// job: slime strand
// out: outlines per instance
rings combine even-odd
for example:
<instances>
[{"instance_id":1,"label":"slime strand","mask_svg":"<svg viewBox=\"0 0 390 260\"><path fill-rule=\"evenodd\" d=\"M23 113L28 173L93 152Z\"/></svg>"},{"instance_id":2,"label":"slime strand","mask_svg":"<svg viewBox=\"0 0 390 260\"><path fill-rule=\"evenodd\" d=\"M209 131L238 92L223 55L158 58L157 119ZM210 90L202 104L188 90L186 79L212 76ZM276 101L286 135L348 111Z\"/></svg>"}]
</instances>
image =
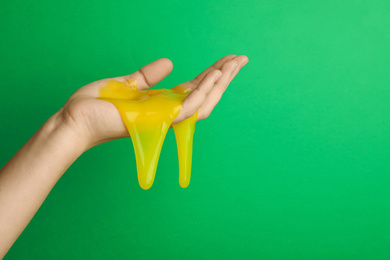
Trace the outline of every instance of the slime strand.
<instances>
[{"instance_id":1,"label":"slime strand","mask_svg":"<svg viewBox=\"0 0 390 260\"><path fill-rule=\"evenodd\" d=\"M173 121L181 111L183 100L189 95L189 88L182 86L178 86L171 89L158 89L141 91L137 89L137 83L135 79L131 79L123 82L112 80L107 82L99 91L99 99L110 102L117 108L126 127L131 137L135 152L139 185L145 190L150 188L153 184L161 150L167 132ZM197 113L193 116L173 125L177 143L179 160L179 182L181 187L186 188L190 181L191 174L192 146L193 137L197 115Z\"/></svg>"}]
</instances>

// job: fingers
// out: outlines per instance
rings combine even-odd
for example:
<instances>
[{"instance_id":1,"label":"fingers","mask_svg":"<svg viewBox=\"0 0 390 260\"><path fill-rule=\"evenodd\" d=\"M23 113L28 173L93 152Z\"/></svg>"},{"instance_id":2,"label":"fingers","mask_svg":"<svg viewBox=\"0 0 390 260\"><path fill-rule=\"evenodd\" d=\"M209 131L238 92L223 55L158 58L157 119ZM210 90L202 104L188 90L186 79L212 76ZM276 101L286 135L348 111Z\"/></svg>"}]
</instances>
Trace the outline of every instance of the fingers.
<instances>
[{"instance_id":1,"label":"fingers","mask_svg":"<svg viewBox=\"0 0 390 260\"><path fill-rule=\"evenodd\" d=\"M173 123L174 124L183 120L193 115L199 109L198 120L204 119L208 117L222 96L227 87L235 77L243 66L248 62L248 58L244 55L227 55L216 62L192 80L183 84L191 87L192 91L184 101L182 109L180 113ZM118 79L127 80L133 78L137 80L139 90L141 90L152 87L168 75L173 70L173 64L169 59L163 58L155 61L143 67L136 72L126 76L118 77Z\"/></svg>"},{"instance_id":2,"label":"fingers","mask_svg":"<svg viewBox=\"0 0 390 260\"><path fill-rule=\"evenodd\" d=\"M224 64L221 69L222 73L223 73L219 80L215 84L215 86L211 89L203 103L199 109L198 120L201 120L207 118L221 98L227 87L234 78L238 73L243 66L245 66L249 59L244 55L239 55Z\"/></svg>"},{"instance_id":3,"label":"fingers","mask_svg":"<svg viewBox=\"0 0 390 260\"><path fill-rule=\"evenodd\" d=\"M193 90L186 98L183 102L183 105L180 113L175 119L172 124L174 124L183 120L191 116L196 113L196 112L205 100L208 94L214 86L216 82L220 79L223 74L220 70L211 70L205 75L199 84L198 87Z\"/></svg>"},{"instance_id":4,"label":"fingers","mask_svg":"<svg viewBox=\"0 0 390 260\"><path fill-rule=\"evenodd\" d=\"M229 83L233 80L238 73L242 67L243 67L247 64L249 60L247 56L243 55L239 55L234 58L234 60L238 62L239 65L238 65L233 73L232 73Z\"/></svg>"},{"instance_id":5,"label":"fingers","mask_svg":"<svg viewBox=\"0 0 390 260\"><path fill-rule=\"evenodd\" d=\"M203 78L211 71L216 70L220 70L224 63L236 57L236 55L228 55L221 58L221 59L216 62L211 66L205 70L192 80L190 81L196 85L198 85Z\"/></svg>"},{"instance_id":6,"label":"fingers","mask_svg":"<svg viewBox=\"0 0 390 260\"><path fill-rule=\"evenodd\" d=\"M126 76L121 77L125 79L136 78L137 82L138 89L141 90L152 87L163 79L168 75L169 75L173 68L173 64L169 59L165 58L161 58L146 65L141 68L136 72Z\"/></svg>"}]
</instances>

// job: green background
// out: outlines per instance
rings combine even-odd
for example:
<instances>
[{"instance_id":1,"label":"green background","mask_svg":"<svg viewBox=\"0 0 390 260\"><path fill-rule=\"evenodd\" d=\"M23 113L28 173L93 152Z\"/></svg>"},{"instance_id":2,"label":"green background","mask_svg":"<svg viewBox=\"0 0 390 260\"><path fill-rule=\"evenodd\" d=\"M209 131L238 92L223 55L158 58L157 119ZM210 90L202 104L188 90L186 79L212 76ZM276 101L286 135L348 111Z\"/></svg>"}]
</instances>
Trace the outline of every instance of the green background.
<instances>
[{"instance_id":1,"label":"green background","mask_svg":"<svg viewBox=\"0 0 390 260\"><path fill-rule=\"evenodd\" d=\"M81 156L62 177L29 225L4 259L355 259L390 259L390 2L386 0L346 1L238 1L88 1L70 0L54 1L2 0L0 4L0 60L1 64L0 161L1 166L22 146L47 118L58 110L75 90L88 83L102 78L125 75L158 58L167 57L174 62L174 71L158 87L169 88L192 78L216 60L227 54L246 54L250 61L231 84L210 118L197 124L195 136L192 179L189 188L183 189L179 187L176 146L172 130L166 138L153 188L145 192L138 186L133 148L130 139L118 140L95 147Z\"/></svg>"}]
</instances>

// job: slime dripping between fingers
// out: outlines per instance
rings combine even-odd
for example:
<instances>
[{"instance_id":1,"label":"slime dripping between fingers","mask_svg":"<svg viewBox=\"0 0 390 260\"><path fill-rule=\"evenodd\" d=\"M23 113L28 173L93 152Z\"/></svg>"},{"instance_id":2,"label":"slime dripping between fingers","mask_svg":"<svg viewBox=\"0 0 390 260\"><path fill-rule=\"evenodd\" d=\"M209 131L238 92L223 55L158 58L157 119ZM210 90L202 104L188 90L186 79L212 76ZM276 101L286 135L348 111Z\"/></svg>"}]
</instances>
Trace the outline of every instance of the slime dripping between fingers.
<instances>
[{"instance_id":1,"label":"slime dripping between fingers","mask_svg":"<svg viewBox=\"0 0 390 260\"><path fill-rule=\"evenodd\" d=\"M108 81L99 91L99 99L107 101L113 104L118 110L132 140L135 152L139 185L145 190L150 188L153 184L161 150L167 132L173 121L179 114L181 110L183 101L189 94L189 88L182 86L178 86L171 89L157 89L141 91L137 89L137 83L136 79L130 79L123 82L112 80ZM181 187L185 188L189 185L191 174L193 136L197 117L197 111L194 115L176 124L172 125L175 135L177 144L179 161L179 182Z\"/></svg>"}]
</instances>

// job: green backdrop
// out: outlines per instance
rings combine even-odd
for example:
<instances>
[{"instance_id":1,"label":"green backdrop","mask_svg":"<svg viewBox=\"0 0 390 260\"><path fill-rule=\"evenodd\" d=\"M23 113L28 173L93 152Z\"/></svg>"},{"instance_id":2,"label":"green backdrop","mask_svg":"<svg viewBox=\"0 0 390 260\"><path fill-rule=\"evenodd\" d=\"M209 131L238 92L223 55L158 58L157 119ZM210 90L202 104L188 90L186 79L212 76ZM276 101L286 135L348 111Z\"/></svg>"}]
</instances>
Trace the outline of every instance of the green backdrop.
<instances>
[{"instance_id":1,"label":"green backdrop","mask_svg":"<svg viewBox=\"0 0 390 260\"><path fill-rule=\"evenodd\" d=\"M192 78L216 60L227 54L245 54L251 60L231 84L210 118L197 124L195 136L192 179L189 188L183 189L179 187L176 147L173 132L169 133L164 144L154 185L146 192L138 186L133 148L130 139L118 140L95 147L81 156L62 177L29 225L8 253L5 260L20 259L390 259L390 15L390 2L386 0L346 1L283 1L279 0L227 1L92 1L68 0L54 1L2 0L0 4L0 76L1 80L0 165L5 164L51 114L56 112L76 89L98 79L128 74L157 58L168 57L174 62L174 71L158 87L171 87Z\"/></svg>"}]
</instances>

